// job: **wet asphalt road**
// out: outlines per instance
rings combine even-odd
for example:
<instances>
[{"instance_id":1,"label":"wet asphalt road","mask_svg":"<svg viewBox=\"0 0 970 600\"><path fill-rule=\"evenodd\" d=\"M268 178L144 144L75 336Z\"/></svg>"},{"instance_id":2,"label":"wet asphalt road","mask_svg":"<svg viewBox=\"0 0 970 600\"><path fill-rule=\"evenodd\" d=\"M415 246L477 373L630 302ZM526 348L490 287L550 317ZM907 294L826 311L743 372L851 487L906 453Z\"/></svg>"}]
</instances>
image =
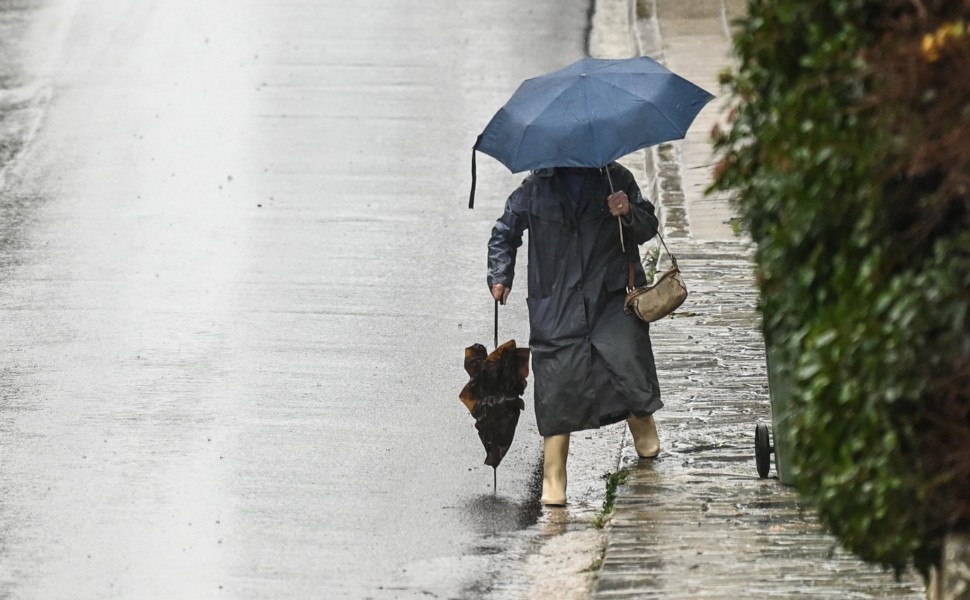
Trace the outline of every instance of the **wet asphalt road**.
<instances>
[{"instance_id":1,"label":"wet asphalt road","mask_svg":"<svg viewBox=\"0 0 970 600\"><path fill-rule=\"evenodd\" d=\"M32 137L0 191L0 598L349 598L476 597L502 552L491 541L534 520L533 476L540 454L529 397L514 449L499 472L500 497L491 498L492 478L470 418L456 395L467 378L461 366L464 345L492 342L491 302L484 283L484 245L507 193L519 179L485 156L479 158L479 209L466 210L470 148L475 136L520 80L581 57L589 7L583 0L521 2L238 0L40 0L0 4L0 13L22 19L16 42L4 38L5 102L20 93L3 130ZM500 336L526 340L524 298L517 294L503 312Z\"/></svg>"}]
</instances>

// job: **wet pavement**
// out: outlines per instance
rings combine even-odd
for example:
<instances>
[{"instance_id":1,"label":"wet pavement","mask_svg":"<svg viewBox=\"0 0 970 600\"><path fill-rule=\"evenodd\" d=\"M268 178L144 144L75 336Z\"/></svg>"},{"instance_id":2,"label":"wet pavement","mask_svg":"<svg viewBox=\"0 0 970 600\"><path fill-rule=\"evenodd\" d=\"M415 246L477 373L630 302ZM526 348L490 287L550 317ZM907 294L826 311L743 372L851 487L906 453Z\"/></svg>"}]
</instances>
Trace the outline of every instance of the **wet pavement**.
<instances>
[{"instance_id":1,"label":"wet pavement","mask_svg":"<svg viewBox=\"0 0 970 600\"><path fill-rule=\"evenodd\" d=\"M675 314L653 325L652 336L666 407L656 416L664 449L659 459L638 461L630 439L625 440L620 463L631 475L618 490L615 512L606 533L608 541L592 595L594 599L693 598L923 598L923 585L912 572L897 581L892 573L865 564L841 550L790 488L773 479L758 479L753 440L756 423L771 423L763 338L761 334L750 242L732 234L730 206L725 196L703 196L713 165L703 137L723 115L724 104L716 101L703 112L687 140L652 150L645 159L656 179L653 187L665 218L668 237L691 293L686 303ZM729 18L743 8L740 2L714 0L641 2L635 31L641 52L661 57L685 77L716 91L716 72L728 64Z\"/></svg>"},{"instance_id":2,"label":"wet pavement","mask_svg":"<svg viewBox=\"0 0 970 600\"><path fill-rule=\"evenodd\" d=\"M786 487L757 478L750 434L769 414L748 244L728 236L725 199L700 198L706 164L703 136L627 159L645 189L664 206L664 220L693 294L681 314L653 328L667 407L658 417L666 450L659 460L637 465L621 425L576 435L571 446L569 508L540 511L537 501L540 446L531 409L524 413L513 448L500 469L498 496L470 417L458 400L464 346L492 340L491 302L484 283L484 242L506 196L521 178L480 156L477 210L466 210L470 144L520 80L561 66L584 55L589 2L391 2L51 0L0 2L0 458L0 598L582 598L594 584L594 597L918 597L919 584L868 568L839 552ZM659 54L662 48L691 79L711 76L725 19L739 2L616 0L619 17L590 32L591 44L602 33L628 51ZM604 496L604 474L621 466L633 469L608 530L591 528ZM499 338L527 339L525 298L517 291L501 313ZM661 16L624 24L622 15Z\"/></svg>"},{"instance_id":3,"label":"wet pavement","mask_svg":"<svg viewBox=\"0 0 970 600\"><path fill-rule=\"evenodd\" d=\"M0 598L470 598L488 594L491 574L529 541L523 530L538 520L534 483L540 448L531 409L525 412L512 450L500 469L498 496L471 418L456 396L467 378L461 366L464 346L492 340L492 304L484 280L485 241L508 193L521 180L493 161L479 160L478 209L467 211L470 147L480 129L521 80L583 56L587 2L399 2L37 0L1 3L4 66L17 76L2 80L5 138L19 145L8 154L0 203ZM500 337L527 339L524 296L516 291L500 322Z\"/></svg>"},{"instance_id":4,"label":"wet pavement","mask_svg":"<svg viewBox=\"0 0 970 600\"><path fill-rule=\"evenodd\" d=\"M835 540L823 531L809 508L802 505L794 491L773 478L760 480L755 466L753 435L756 423L770 423L763 343L759 327L751 265L751 248L744 242L678 242L672 247L691 290L689 300L673 317L655 325L652 335L667 406L657 417L664 450L656 461L638 461L631 447L624 448L622 466L631 470L627 483L619 488L615 513L607 533L609 541L593 598L734 598L738 597L877 598L921 598L921 587L911 573L898 583L892 573L864 565L838 548Z\"/></svg>"}]
</instances>

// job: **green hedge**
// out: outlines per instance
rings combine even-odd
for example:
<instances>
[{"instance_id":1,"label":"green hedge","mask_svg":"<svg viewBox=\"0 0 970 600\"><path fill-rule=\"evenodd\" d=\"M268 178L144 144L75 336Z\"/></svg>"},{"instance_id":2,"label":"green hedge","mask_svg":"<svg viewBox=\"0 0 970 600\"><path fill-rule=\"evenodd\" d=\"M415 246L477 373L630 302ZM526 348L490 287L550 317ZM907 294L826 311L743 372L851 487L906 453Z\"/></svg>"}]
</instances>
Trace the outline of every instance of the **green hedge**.
<instances>
[{"instance_id":1,"label":"green hedge","mask_svg":"<svg viewBox=\"0 0 970 600\"><path fill-rule=\"evenodd\" d=\"M970 146L970 88L959 80L970 77L966 36L959 32L969 3L959 1L825 0L749 0L748 16L736 24L735 50L740 68L723 78L737 102L729 130L714 135L721 158L714 188L732 192L745 225L755 241L766 341L795 382L791 434L796 485L846 547L866 560L901 569L912 561L922 570L937 560L941 532L967 524L970 511L951 496L966 492L970 459L940 447L939 440L970 448L970 378L970 232L966 176L970 174L970 151L958 149L950 138L951 129L962 130L963 146Z\"/></svg>"}]
</instances>

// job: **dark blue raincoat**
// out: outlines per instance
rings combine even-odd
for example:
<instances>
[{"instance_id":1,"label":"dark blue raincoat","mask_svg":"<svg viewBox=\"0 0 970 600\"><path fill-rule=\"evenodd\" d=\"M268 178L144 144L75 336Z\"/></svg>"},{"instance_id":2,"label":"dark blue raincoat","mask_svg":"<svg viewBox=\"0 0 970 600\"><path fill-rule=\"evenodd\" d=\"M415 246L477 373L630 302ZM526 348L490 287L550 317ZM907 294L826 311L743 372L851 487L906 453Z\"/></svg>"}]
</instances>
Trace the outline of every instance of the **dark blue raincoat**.
<instances>
[{"instance_id":1,"label":"dark blue raincoat","mask_svg":"<svg viewBox=\"0 0 970 600\"><path fill-rule=\"evenodd\" d=\"M631 214L624 218L624 237L628 254L622 253L617 218L610 215L606 199L611 192L605 169L587 169L578 198L570 192L560 169L548 169L532 173L509 197L504 211L492 231L488 253L488 285L501 284L512 288L517 251L528 228L528 299L536 416L540 435L547 436L600 427L626 418L631 413L642 418L662 407L648 324L623 312L631 251L634 256L636 286L646 283L636 246L656 236L658 224L653 205L643 198L631 172L614 162L608 168L615 190L624 190L630 199Z\"/></svg>"}]
</instances>

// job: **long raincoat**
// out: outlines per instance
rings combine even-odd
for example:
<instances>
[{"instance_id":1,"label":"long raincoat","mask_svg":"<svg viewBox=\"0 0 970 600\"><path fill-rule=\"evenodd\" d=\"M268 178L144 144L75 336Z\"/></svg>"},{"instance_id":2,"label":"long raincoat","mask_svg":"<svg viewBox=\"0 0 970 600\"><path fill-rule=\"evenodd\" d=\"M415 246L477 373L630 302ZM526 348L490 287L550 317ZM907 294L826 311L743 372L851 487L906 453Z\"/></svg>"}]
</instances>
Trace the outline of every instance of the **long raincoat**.
<instances>
[{"instance_id":1,"label":"long raincoat","mask_svg":"<svg viewBox=\"0 0 970 600\"><path fill-rule=\"evenodd\" d=\"M613 162L607 167L616 190L625 190L630 202L630 214L622 218L627 254L622 253L617 218L611 216L606 199L611 189L604 169L587 169L578 198L572 195L559 168L533 172L508 198L504 212L493 228L488 249L488 285L502 284L512 288L517 253L524 231L528 228L528 305L530 320L530 344L533 359L535 411L540 435L547 436L600 427L634 415L642 418L663 407L649 334L649 324L623 312L632 254L636 286L645 284L646 278L636 246L656 236L658 224L653 205L643 198L631 172Z\"/></svg>"}]
</instances>

